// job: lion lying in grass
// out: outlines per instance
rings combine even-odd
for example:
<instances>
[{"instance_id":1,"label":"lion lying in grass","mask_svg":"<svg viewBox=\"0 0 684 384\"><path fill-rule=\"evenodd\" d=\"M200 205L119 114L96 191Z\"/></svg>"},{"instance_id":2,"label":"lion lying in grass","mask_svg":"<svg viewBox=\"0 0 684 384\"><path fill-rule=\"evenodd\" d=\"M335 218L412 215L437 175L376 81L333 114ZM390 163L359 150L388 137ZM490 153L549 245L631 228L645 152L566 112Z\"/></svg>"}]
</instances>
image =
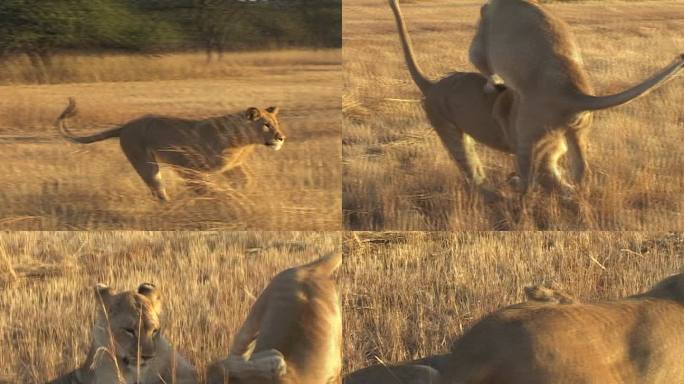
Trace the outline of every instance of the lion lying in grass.
<instances>
[{"instance_id":1,"label":"lion lying in grass","mask_svg":"<svg viewBox=\"0 0 684 384\"><path fill-rule=\"evenodd\" d=\"M450 354L442 354L393 365L378 364L356 371L344 377L344 384L431 384L442 383L442 378L450 363ZM537 285L526 287L524 291L528 303L541 305L548 304L567 304L577 302L571 296L557 289Z\"/></svg>"},{"instance_id":2,"label":"lion lying in grass","mask_svg":"<svg viewBox=\"0 0 684 384\"><path fill-rule=\"evenodd\" d=\"M168 196L163 185L159 168L160 163L171 165L187 182L188 186L199 194L206 193L206 184L205 175L210 172L223 172L240 166L256 145L264 145L277 151L281 148L286 138L280 127L277 115L280 110L276 107L270 107L264 110L252 107L243 112L200 120L192 120L170 117L148 116L130 121L119 127L88 136L75 136L68 129L66 121L77 114L75 100L70 97L68 106L57 119L56 125L63 137L75 143L86 144L118 137L123 151L130 163L158 200L168 202Z\"/></svg>"},{"instance_id":3,"label":"lion lying in grass","mask_svg":"<svg viewBox=\"0 0 684 384\"><path fill-rule=\"evenodd\" d=\"M301 384L328 384L341 383L342 350L342 324L340 304L335 282L330 275L341 265L342 254L335 254L306 265L288 269L275 276L256 301L244 323L235 337L228 358L213 364L208 370L207 384L239 383L250 384L284 383Z\"/></svg>"},{"instance_id":4,"label":"lion lying in grass","mask_svg":"<svg viewBox=\"0 0 684 384\"><path fill-rule=\"evenodd\" d=\"M593 383L600 384L622 383L647 384L684 382L684 366L681 361L684 350L684 274L678 274L665 279L647 292L619 300L593 303L543 304L529 302L510 306L487 316L478 322L453 344L444 383L462 384L488 383L533 384Z\"/></svg>"},{"instance_id":5,"label":"lion lying in grass","mask_svg":"<svg viewBox=\"0 0 684 384\"><path fill-rule=\"evenodd\" d=\"M160 332L161 324L159 317L161 310L161 301L157 290L152 284L142 283L136 291L127 291L116 294L108 286L98 285L95 290L97 302L97 315L92 334L92 343L86 359L79 368L59 378L52 380L48 384L178 384L195 384L197 380L195 369L184 357L177 353Z\"/></svg>"}]
</instances>

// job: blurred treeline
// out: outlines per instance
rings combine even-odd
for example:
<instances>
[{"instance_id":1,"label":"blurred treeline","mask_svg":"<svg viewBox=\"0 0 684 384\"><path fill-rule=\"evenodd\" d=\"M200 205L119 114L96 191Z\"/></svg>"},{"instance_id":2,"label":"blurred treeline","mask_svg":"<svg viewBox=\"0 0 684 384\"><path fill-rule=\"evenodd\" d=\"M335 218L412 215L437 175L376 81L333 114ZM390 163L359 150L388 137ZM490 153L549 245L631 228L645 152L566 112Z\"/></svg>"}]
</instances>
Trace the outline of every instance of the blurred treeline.
<instances>
[{"instance_id":1,"label":"blurred treeline","mask_svg":"<svg viewBox=\"0 0 684 384\"><path fill-rule=\"evenodd\" d=\"M205 51L209 59L218 58L224 51L243 50L257 50L288 47L341 47L341 0L0 0L0 59L15 55L27 55L34 66L46 68L51 65L51 57L56 53L67 51L100 52L109 50L148 53L178 51Z\"/></svg>"}]
</instances>

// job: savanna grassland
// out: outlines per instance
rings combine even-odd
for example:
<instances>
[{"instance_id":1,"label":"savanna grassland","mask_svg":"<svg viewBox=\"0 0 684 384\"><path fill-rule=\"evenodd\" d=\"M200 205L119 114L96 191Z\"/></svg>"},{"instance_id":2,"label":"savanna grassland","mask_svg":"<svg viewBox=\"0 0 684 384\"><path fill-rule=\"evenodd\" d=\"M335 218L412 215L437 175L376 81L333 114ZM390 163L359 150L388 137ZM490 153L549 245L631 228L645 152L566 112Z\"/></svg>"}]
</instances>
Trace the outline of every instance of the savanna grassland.
<instances>
[{"instance_id":1,"label":"savanna grassland","mask_svg":"<svg viewBox=\"0 0 684 384\"><path fill-rule=\"evenodd\" d=\"M4 233L0 238L0 383L40 383L76 368L85 358L89 346L91 329L97 303L93 287L98 282L108 284L117 291L136 289L141 282L154 283L160 291L163 305L162 331L170 342L202 372L208 364L227 355L233 336L244 320L255 299L274 275L284 269L312 261L325 254L339 250L341 238L339 233L283 232L66 232L56 233L22 232Z\"/></svg>"},{"instance_id":2,"label":"savanna grassland","mask_svg":"<svg viewBox=\"0 0 684 384\"><path fill-rule=\"evenodd\" d=\"M209 229L318 230L339 228L341 207L340 184L340 127L341 61L339 49L226 53L221 61L207 62L205 55L188 53L157 55L108 54L104 55L62 54L53 58L49 85L34 85L35 77L27 59L17 58L3 62L0 80L0 227L11 229ZM117 139L86 145L71 144L59 136L53 122L65 107L69 95L76 98L80 114L69 124L75 133L83 135L114 127L135 118L150 114L198 119L243 111L252 106L263 108L273 105L280 106L280 123L288 138L280 152L258 147L243 168L227 175L217 174L209 178L211 194L199 196L188 190L175 172L162 166L162 175L171 199L167 204L157 203L122 153Z\"/></svg>"},{"instance_id":3,"label":"savanna grassland","mask_svg":"<svg viewBox=\"0 0 684 384\"><path fill-rule=\"evenodd\" d=\"M390 364L447 352L452 342L482 316L504 306L524 301L524 286L539 284L556 287L583 301L616 299L644 291L663 278L684 270L684 237L681 233L605 232L528 233L464 232L458 233L436 232L358 232L344 235L343 250L345 257L341 285L343 289L345 374L373 364Z\"/></svg>"},{"instance_id":4,"label":"savanna grassland","mask_svg":"<svg viewBox=\"0 0 684 384\"><path fill-rule=\"evenodd\" d=\"M564 204L558 196L547 197L534 194L528 198L528 210L521 215L515 203L517 196L506 182L508 175L515 170L514 157L478 145L477 149L491 184L498 185L507 200L503 205L489 206L469 191L464 179L427 121L420 104L420 93L408 74L391 11L386 0L350 0L343 3L343 64L345 89L343 99L343 209L346 228L361 230L435 230L540 229L563 230L675 230L683 227L684 179L684 93L680 76L656 91L628 105L596 113L590 134L588 191L574 204ZM684 50L684 4L680 1L608 1L552 2L545 5L569 24L578 41L590 79L599 96L615 93L641 81L668 64ZM479 15L481 0L427 0L401 2L418 63L430 78L437 79L453 71L477 72L468 61L468 49Z\"/></svg>"}]
</instances>

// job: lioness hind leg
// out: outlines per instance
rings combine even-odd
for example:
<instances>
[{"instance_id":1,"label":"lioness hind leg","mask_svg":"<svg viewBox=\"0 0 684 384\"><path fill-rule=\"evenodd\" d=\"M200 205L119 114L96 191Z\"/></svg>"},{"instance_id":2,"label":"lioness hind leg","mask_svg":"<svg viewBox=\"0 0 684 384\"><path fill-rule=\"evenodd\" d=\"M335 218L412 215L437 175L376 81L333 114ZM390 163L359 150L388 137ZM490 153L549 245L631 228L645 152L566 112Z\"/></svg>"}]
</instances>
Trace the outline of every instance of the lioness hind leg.
<instances>
[{"instance_id":1,"label":"lioness hind leg","mask_svg":"<svg viewBox=\"0 0 684 384\"><path fill-rule=\"evenodd\" d=\"M443 144L444 144L452 159L463 173L468 184L475 189L484 199L486 203L492 203L501 200L501 196L499 192L492 188L486 186L486 175L483 167L477 154L474 140L469 136L451 124L442 123L438 124L432 123L436 130Z\"/></svg>"},{"instance_id":2,"label":"lioness hind leg","mask_svg":"<svg viewBox=\"0 0 684 384\"><path fill-rule=\"evenodd\" d=\"M587 143L586 138L587 130L572 130L565 133L569 151L568 152L570 170L573 181L578 188L581 189L583 185L586 172L588 168L588 163L586 159L586 153Z\"/></svg>"},{"instance_id":3,"label":"lioness hind leg","mask_svg":"<svg viewBox=\"0 0 684 384\"><path fill-rule=\"evenodd\" d=\"M209 184L204 174L198 171L189 169L180 169L176 171L185 181L186 186L193 191L196 195L205 195L210 191Z\"/></svg>"},{"instance_id":4,"label":"lioness hind leg","mask_svg":"<svg viewBox=\"0 0 684 384\"><path fill-rule=\"evenodd\" d=\"M486 176L484 170L475 150L474 140L459 128L439 117L439 114L433 111L426 104L426 113L433 127L436 131L441 141L448 151L450 156L464 174L468 183L479 186L484 183Z\"/></svg>"},{"instance_id":5,"label":"lioness hind leg","mask_svg":"<svg viewBox=\"0 0 684 384\"><path fill-rule=\"evenodd\" d=\"M548 137L538 146L539 170L539 183L546 191L559 191L565 196L569 196L574 188L563 179L563 174L558 163L561 157L566 153L568 149L565 138L557 134L553 134Z\"/></svg>"},{"instance_id":6,"label":"lioness hind leg","mask_svg":"<svg viewBox=\"0 0 684 384\"><path fill-rule=\"evenodd\" d=\"M142 146L124 141L122 136L121 145L122 149L131 164L150 189L154 197L161 201L168 201L169 199L165 189L162 183L162 179L159 170L159 166L153 153Z\"/></svg>"},{"instance_id":7,"label":"lioness hind leg","mask_svg":"<svg viewBox=\"0 0 684 384\"><path fill-rule=\"evenodd\" d=\"M211 364L207 371L207 384L222 384L230 382L230 380L238 380L248 382L263 382L278 383L283 375L287 373L287 367L283 354L273 348L255 353L248 359L244 359L239 356L232 355L225 359Z\"/></svg>"},{"instance_id":8,"label":"lioness hind leg","mask_svg":"<svg viewBox=\"0 0 684 384\"><path fill-rule=\"evenodd\" d=\"M490 65L488 60L486 35L487 23L486 13L487 5L485 4L481 9L481 16L476 33L469 48L469 61L477 68L480 73L488 79L488 80L483 90L487 93L495 93L497 88L496 85L503 83L502 79L495 74Z\"/></svg>"},{"instance_id":9,"label":"lioness hind leg","mask_svg":"<svg viewBox=\"0 0 684 384\"><path fill-rule=\"evenodd\" d=\"M484 20L481 20L476 33L469 48L469 60L483 76L490 78L494 74L490 66L488 61L485 41L484 36L485 33L484 28Z\"/></svg>"},{"instance_id":10,"label":"lioness hind leg","mask_svg":"<svg viewBox=\"0 0 684 384\"><path fill-rule=\"evenodd\" d=\"M519 193L524 196L534 184L541 168L548 167L543 161L549 161L549 155L560 150L549 143L553 144L553 140L557 140L557 133L549 130L543 121L539 120L536 103L527 101L524 105L522 102L516 106L516 116L514 129L516 133L516 151L517 171L520 178L517 188Z\"/></svg>"}]
</instances>

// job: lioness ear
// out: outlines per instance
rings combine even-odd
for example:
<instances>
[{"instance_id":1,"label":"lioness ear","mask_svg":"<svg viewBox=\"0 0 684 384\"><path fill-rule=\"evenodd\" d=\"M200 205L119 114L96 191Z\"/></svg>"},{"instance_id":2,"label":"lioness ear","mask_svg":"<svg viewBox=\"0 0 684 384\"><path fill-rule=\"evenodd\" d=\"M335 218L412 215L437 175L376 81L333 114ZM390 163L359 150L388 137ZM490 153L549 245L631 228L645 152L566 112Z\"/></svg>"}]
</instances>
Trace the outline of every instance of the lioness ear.
<instances>
[{"instance_id":1,"label":"lioness ear","mask_svg":"<svg viewBox=\"0 0 684 384\"><path fill-rule=\"evenodd\" d=\"M99 305L101 303L108 307L112 296L113 296L113 290L105 284L99 283L95 287L94 291Z\"/></svg>"},{"instance_id":2,"label":"lioness ear","mask_svg":"<svg viewBox=\"0 0 684 384\"><path fill-rule=\"evenodd\" d=\"M248 107L246 114L248 119L252 121L254 121L261 117L261 112L258 108L254 107L250 107L249 109Z\"/></svg>"},{"instance_id":3,"label":"lioness ear","mask_svg":"<svg viewBox=\"0 0 684 384\"><path fill-rule=\"evenodd\" d=\"M138 288L137 293L148 298L152 304L154 308L155 312L159 313L161 310L161 301L159 292L157 288L153 284L149 283L142 283Z\"/></svg>"},{"instance_id":4,"label":"lioness ear","mask_svg":"<svg viewBox=\"0 0 684 384\"><path fill-rule=\"evenodd\" d=\"M277 115L279 111L279 107L275 106L271 106L266 109L266 111L274 115Z\"/></svg>"}]
</instances>

